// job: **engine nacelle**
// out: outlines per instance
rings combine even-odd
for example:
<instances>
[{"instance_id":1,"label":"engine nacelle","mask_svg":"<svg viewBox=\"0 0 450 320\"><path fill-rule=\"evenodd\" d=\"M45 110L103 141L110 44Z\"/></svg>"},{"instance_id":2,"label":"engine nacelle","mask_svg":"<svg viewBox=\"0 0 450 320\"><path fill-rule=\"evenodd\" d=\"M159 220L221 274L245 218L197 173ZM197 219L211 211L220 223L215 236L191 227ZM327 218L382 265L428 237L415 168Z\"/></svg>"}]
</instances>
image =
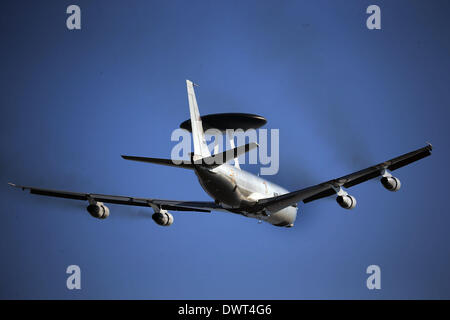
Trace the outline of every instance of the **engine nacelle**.
<instances>
[{"instance_id":1,"label":"engine nacelle","mask_svg":"<svg viewBox=\"0 0 450 320\"><path fill-rule=\"evenodd\" d=\"M382 185L388 190L394 192L399 190L401 186L401 183L399 179L395 177L391 176L387 177L382 177L380 181L381 181Z\"/></svg>"},{"instance_id":2,"label":"engine nacelle","mask_svg":"<svg viewBox=\"0 0 450 320\"><path fill-rule=\"evenodd\" d=\"M93 217L99 219L105 219L109 216L110 212L108 207L106 206L101 202L97 202L97 203L88 205L87 208L87 210L90 214Z\"/></svg>"},{"instance_id":3,"label":"engine nacelle","mask_svg":"<svg viewBox=\"0 0 450 320\"><path fill-rule=\"evenodd\" d=\"M339 195L341 196L337 196L336 200L339 205L343 208L348 209L353 209L356 205L356 200L353 196L349 195Z\"/></svg>"},{"instance_id":4,"label":"engine nacelle","mask_svg":"<svg viewBox=\"0 0 450 320\"><path fill-rule=\"evenodd\" d=\"M161 226L169 226L173 224L174 220L173 215L168 212L164 210L159 211L161 212L155 212L152 216L152 218L155 222L156 223Z\"/></svg>"}]
</instances>

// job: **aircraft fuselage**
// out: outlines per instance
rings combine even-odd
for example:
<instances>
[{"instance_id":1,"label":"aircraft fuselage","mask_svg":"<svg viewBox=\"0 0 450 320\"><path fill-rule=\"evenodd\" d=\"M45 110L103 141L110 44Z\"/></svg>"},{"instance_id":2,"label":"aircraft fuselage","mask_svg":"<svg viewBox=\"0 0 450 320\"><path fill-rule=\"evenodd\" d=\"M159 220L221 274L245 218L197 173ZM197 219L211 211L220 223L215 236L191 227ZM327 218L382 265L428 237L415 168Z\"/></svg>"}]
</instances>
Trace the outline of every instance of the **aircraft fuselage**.
<instances>
[{"instance_id":1,"label":"aircraft fuselage","mask_svg":"<svg viewBox=\"0 0 450 320\"><path fill-rule=\"evenodd\" d=\"M252 213L234 209L239 209L253 204L258 200L288 193L289 191L254 174L227 164L224 164L213 169L209 169L201 166L195 168L195 172L202 187L215 201L230 209L230 211L238 213L248 217L266 221L277 226L293 226L297 213L297 207L291 206L276 212L266 212Z\"/></svg>"}]
</instances>

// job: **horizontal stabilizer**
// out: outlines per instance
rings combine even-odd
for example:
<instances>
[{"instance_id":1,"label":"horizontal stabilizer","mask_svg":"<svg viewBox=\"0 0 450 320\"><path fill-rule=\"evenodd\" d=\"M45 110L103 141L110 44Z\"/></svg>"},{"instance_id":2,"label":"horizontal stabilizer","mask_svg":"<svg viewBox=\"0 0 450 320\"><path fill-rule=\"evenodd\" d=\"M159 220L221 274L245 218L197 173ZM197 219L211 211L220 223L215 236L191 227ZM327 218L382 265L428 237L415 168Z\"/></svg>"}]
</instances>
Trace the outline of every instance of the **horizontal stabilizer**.
<instances>
[{"instance_id":1,"label":"horizontal stabilizer","mask_svg":"<svg viewBox=\"0 0 450 320\"><path fill-rule=\"evenodd\" d=\"M138 161L142 162L151 163L162 165L177 167L179 167L187 169L195 169L189 160L174 160L170 159L152 158L146 157L132 156L122 155L122 158L126 160Z\"/></svg>"},{"instance_id":2,"label":"horizontal stabilizer","mask_svg":"<svg viewBox=\"0 0 450 320\"><path fill-rule=\"evenodd\" d=\"M219 166L240 156L258 147L258 143L252 142L251 143L221 152L211 156L198 159L194 161L194 164L200 164L208 166L213 167Z\"/></svg>"}]
</instances>

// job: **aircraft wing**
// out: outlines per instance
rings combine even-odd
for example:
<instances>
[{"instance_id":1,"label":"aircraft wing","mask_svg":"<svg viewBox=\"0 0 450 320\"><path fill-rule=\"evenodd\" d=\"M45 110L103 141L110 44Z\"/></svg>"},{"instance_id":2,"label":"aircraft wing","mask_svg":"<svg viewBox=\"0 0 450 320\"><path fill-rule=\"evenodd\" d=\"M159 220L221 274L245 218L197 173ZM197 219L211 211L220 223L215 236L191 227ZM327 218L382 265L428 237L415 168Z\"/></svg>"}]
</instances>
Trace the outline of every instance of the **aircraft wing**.
<instances>
[{"instance_id":1,"label":"aircraft wing","mask_svg":"<svg viewBox=\"0 0 450 320\"><path fill-rule=\"evenodd\" d=\"M39 188L27 186L22 186L9 183L9 185L25 190L29 190L31 194L35 194L40 195L87 201L92 200L100 202L116 204L137 206L150 207L153 205L165 210L180 211L212 212L212 210L219 211L228 211L221 206L213 202L183 201L167 200L148 198L143 198L124 196L108 195L88 193L83 193Z\"/></svg>"},{"instance_id":2,"label":"aircraft wing","mask_svg":"<svg viewBox=\"0 0 450 320\"><path fill-rule=\"evenodd\" d=\"M432 147L430 143L427 146L370 167L336 179L330 180L320 184L303 189L278 196L259 200L256 206L257 211L266 208L273 212L295 204L301 201L306 203L332 195L336 193L334 188L344 187L348 188L358 184L377 177L381 175L384 170L390 170L392 171L428 156L431 155Z\"/></svg>"}]
</instances>

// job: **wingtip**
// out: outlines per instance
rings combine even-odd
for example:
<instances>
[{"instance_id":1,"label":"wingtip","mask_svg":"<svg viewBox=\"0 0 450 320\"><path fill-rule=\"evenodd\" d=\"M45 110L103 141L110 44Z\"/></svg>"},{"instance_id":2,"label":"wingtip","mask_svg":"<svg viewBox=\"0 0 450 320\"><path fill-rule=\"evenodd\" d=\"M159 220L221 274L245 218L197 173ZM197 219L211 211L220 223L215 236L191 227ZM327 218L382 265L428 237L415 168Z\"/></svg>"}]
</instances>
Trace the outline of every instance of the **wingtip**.
<instances>
[{"instance_id":1,"label":"wingtip","mask_svg":"<svg viewBox=\"0 0 450 320\"><path fill-rule=\"evenodd\" d=\"M432 151L433 147L431 143L427 141L427 143L426 141L429 150Z\"/></svg>"},{"instance_id":2,"label":"wingtip","mask_svg":"<svg viewBox=\"0 0 450 320\"><path fill-rule=\"evenodd\" d=\"M24 186L18 185L14 184L16 183L8 182L8 186L9 184L11 187L22 188L20 189L24 190L29 188Z\"/></svg>"}]
</instances>

